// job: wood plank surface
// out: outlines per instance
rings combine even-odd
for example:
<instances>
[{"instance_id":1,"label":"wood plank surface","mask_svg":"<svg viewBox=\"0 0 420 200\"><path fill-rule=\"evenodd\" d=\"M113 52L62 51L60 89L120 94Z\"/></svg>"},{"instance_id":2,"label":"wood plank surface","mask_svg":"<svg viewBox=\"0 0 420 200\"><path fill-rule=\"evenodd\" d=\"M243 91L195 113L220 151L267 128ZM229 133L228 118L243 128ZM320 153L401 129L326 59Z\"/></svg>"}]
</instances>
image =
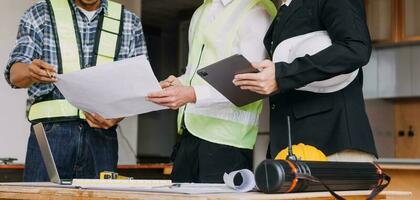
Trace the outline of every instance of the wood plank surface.
<instances>
[{"instance_id":1,"label":"wood plank surface","mask_svg":"<svg viewBox=\"0 0 420 200\"><path fill-rule=\"evenodd\" d=\"M75 189L57 188L35 187L7 186L0 186L0 199L48 199L65 200L69 199L86 200L109 200L124 199L141 200L145 199L156 200L219 200L223 199L234 200L274 200L297 199L333 200L329 193L325 192L304 193L286 194L273 194L251 193L216 194L194 195L160 193L138 192L110 191L105 190L101 191L97 190L87 190ZM341 195L350 200L365 200L370 191L348 191L344 192L337 192ZM392 197L402 197L408 200L410 193L404 192L395 192L389 191L380 195L377 199L392 199Z\"/></svg>"}]
</instances>

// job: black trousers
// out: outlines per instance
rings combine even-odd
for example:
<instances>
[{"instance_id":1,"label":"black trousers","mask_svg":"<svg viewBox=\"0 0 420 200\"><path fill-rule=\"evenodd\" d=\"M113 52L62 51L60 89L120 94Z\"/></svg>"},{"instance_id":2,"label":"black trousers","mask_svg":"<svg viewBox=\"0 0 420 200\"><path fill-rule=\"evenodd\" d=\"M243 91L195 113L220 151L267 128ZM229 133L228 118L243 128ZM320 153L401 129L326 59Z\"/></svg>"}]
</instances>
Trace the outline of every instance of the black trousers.
<instances>
[{"instance_id":1,"label":"black trousers","mask_svg":"<svg viewBox=\"0 0 420 200\"><path fill-rule=\"evenodd\" d=\"M248 169L252 170L252 157L253 155L252 150L246 149L242 149L230 146L213 143L194 136L185 129L180 140L174 149L173 158L174 164L171 178L173 182L182 183L223 183L223 175L225 172L229 173L229 172L241 169Z\"/></svg>"}]
</instances>

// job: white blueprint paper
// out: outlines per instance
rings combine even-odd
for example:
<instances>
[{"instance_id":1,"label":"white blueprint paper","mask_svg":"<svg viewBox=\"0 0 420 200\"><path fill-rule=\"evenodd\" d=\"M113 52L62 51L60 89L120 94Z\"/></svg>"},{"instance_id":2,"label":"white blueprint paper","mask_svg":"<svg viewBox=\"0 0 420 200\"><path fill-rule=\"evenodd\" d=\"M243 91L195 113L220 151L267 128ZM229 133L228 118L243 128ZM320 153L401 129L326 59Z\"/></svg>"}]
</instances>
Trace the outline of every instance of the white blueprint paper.
<instances>
[{"instance_id":1,"label":"white blueprint paper","mask_svg":"<svg viewBox=\"0 0 420 200\"><path fill-rule=\"evenodd\" d=\"M58 80L55 84L67 100L74 106L84 111L91 113L96 113L108 119L115 118L126 117L164 109L166 108L147 101L146 97L149 93L154 92L161 91L160 85L151 68L150 64L145 56L136 57L92 67L71 73L58 75Z\"/></svg>"},{"instance_id":2,"label":"white blueprint paper","mask_svg":"<svg viewBox=\"0 0 420 200\"><path fill-rule=\"evenodd\" d=\"M249 192L255 190L256 186L256 184L253 172L248 169L244 169L240 170L234 171L228 174L226 172L223 177L224 183L229 187L233 189L238 192ZM241 174L240 175L242 178L242 183L239 185L235 185L234 180L234 179L237 174Z\"/></svg>"}]
</instances>

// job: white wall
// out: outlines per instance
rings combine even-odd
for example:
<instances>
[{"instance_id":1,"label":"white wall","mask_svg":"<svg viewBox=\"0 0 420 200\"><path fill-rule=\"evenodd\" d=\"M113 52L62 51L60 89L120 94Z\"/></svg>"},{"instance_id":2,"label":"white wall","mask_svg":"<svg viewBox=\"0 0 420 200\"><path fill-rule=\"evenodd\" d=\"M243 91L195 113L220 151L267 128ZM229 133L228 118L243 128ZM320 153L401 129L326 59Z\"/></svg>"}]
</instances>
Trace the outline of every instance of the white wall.
<instances>
[{"instance_id":1,"label":"white wall","mask_svg":"<svg viewBox=\"0 0 420 200\"><path fill-rule=\"evenodd\" d=\"M2 0L4 6L0 7L0 23L2 26L0 33L0 109L0 157L13 157L18 158L18 163L24 163L26 151L26 148L30 125L26 119L25 112L27 95L25 90L16 90L9 87L4 79L3 72L9 56L9 54L14 45L19 21L25 10L38 0ZM137 150L137 117L132 117L125 120L121 123L122 132L136 152ZM119 134L119 164L132 164L136 163L136 159L125 140ZM141 0L120 0L125 4L126 8L139 15Z\"/></svg>"},{"instance_id":2,"label":"white wall","mask_svg":"<svg viewBox=\"0 0 420 200\"><path fill-rule=\"evenodd\" d=\"M121 129L118 129L119 152L119 164L136 164L137 162L136 153L137 155L137 146L138 124L138 119L136 115L135 117L131 117L127 118L120 123L120 125ZM132 150L130 148L131 146Z\"/></svg>"},{"instance_id":3,"label":"white wall","mask_svg":"<svg viewBox=\"0 0 420 200\"><path fill-rule=\"evenodd\" d=\"M140 16L141 12L141 0L115 0L113 1L118 2L124 5L126 9L127 9L134 13L138 16Z\"/></svg>"},{"instance_id":4,"label":"white wall","mask_svg":"<svg viewBox=\"0 0 420 200\"><path fill-rule=\"evenodd\" d=\"M25 115L26 101L26 90L14 90L9 87L4 79L3 73L5 65L7 62L9 54L14 45L17 31L18 23L25 10L29 8L36 0L7 0L2 2L4 6L0 7L0 23L2 26L0 33L0 90L0 157L13 157L18 158L18 163L23 163L25 158L27 141L29 133L29 124L26 119Z\"/></svg>"}]
</instances>

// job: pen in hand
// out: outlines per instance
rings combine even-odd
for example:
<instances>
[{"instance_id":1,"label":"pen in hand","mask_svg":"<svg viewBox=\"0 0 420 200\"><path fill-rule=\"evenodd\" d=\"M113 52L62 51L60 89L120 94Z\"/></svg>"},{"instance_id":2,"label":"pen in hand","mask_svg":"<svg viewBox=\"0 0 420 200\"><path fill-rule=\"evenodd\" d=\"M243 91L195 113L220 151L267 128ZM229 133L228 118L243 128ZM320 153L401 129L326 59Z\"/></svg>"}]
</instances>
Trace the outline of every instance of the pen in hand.
<instances>
[{"instance_id":1,"label":"pen in hand","mask_svg":"<svg viewBox=\"0 0 420 200\"><path fill-rule=\"evenodd\" d=\"M56 68L53 66L41 60L37 59L35 59L29 64L27 70L26 69L27 75L25 76L31 79L31 84L37 84L41 83L42 84L52 83L57 81L56 76Z\"/></svg>"},{"instance_id":2,"label":"pen in hand","mask_svg":"<svg viewBox=\"0 0 420 200\"><path fill-rule=\"evenodd\" d=\"M46 72L49 78L55 78L55 76L49 72L49 71L45 69Z\"/></svg>"}]
</instances>

